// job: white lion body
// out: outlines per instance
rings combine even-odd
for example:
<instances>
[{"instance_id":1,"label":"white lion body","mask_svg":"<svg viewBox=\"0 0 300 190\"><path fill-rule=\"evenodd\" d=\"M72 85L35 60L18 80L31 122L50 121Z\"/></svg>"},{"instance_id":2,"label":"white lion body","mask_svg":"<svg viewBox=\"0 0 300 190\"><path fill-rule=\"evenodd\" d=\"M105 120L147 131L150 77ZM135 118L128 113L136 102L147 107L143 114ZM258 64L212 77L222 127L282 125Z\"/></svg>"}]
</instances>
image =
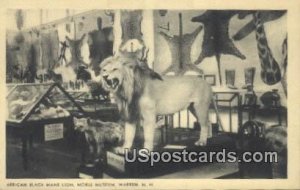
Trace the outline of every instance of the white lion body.
<instances>
[{"instance_id":1,"label":"white lion body","mask_svg":"<svg viewBox=\"0 0 300 190\"><path fill-rule=\"evenodd\" d=\"M211 96L211 89L209 85L205 81L198 77L194 76L164 76L163 81L159 80L150 80L146 85L144 93L140 101L142 107L148 107L153 104L153 109L155 109L155 113L158 115L172 114L184 109L187 109L190 104L192 103L196 104L201 102L206 103L209 107Z\"/></svg>"},{"instance_id":2,"label":"white lion body","mask_svg":"<svg viewBox=\"0 0 300 190\"><path fill-rule=\"evenodd\" d=\"M154 149L153 148L153 138L155 125L155 121L156 115L162 115L175 113L184 109L190 108L191 103L195 111L191 111L197 119L201 126L201 131L200 135L199 140L195 145L206 145L207 139L211 133L208 118L209 105L210 105L212 97L212 93L211 88L207 82L200 78L196 76L169 76L167 77L163 77L163 81L159 80L149 80L146 84L144 92L139 102L141 114L144 122L143 123L145 138L144 147L150 150ZM127 147L131 145L129 141ZM131 138L129 134L127 137ZM126 142L126 135L125 137L125 144Z\"/></svg>"}]
</instances>

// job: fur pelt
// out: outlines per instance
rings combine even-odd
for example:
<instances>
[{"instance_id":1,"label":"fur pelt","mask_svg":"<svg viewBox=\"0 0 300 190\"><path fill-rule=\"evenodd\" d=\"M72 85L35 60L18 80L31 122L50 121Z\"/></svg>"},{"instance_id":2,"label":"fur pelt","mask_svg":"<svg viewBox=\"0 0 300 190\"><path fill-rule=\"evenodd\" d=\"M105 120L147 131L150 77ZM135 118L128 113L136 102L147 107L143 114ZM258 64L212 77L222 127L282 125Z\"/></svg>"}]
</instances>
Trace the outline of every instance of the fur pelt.
<instances>
[{"instance_id":1,"label":"fur pelt","mask_svg":"<svg viewBox=\"0 0 300 190\"><path fill-rule=\"evenodd\" d=\"M85 38L85 34L83 34L81 38L77 40L70 39L67 35L66 38L66 42L70 49L71 55L71 59L69 63L67 63L67 66L71 66L74 70L76 73L76 69L80 66L88 67L87 63L84 62L81 52L81 48L83 45L83 41Z\"/></svg>"},{"instance_id":2,"label":"fur pelt","mask_svg":"<svg viewBox=\"0 0 300 190\"><path fill-rule=\"evenodd\" d=\"M266 130L265 139L266 137L266 148L270 150L278 152L278 154L282 154L285 155L287 151L287 128L283 126L271 126L270 128Z\"/></svg>"},{"instance_id":3,"label":"fur pelt","mask_svg":"<svg viewBox=\"0 0 300 190\"><path fill-rule=\"evenodd\" d=\"M96 30L89 33L88 36L90 41L89 45L90 55L91 62L90 65L95 73L96 76L98 76L100 72L100 63L106 58L112 55L113 55L113 41L109 39L109 36L112 35L112 31L113 31L111 27L107 27L100 30Z\"/></svg>"},{"instance_id":4,"label":"fur pelt","mask_svg":"<svg viewBox=\"0 0 300 190\"><path fill-rule=\"evenodd\" d=\"M266 130L266 136L265 134L266 140L266 150L271 151L276 151L278 156L278 161L274 163L272 163L272 177L275 178L287 178L287 161L288 163L287 156L287 134L287 127L285 126L271 126L270 128Z\"/></svg>"},{"instance_id":5,"label":"fur pelt","mask_svg":"<svg viewBox=\"0 0 300 190\"><path fill-rule=\"evenodd\" d=\"M59 50L59 40L58 33L57 29L52 31L47 32L43 32L39 35L41 35L41 41L42 59L42 63L44 68L53 68L57 62L58 60L59 54L58 56Z\"/></svg>"}]
</instances>

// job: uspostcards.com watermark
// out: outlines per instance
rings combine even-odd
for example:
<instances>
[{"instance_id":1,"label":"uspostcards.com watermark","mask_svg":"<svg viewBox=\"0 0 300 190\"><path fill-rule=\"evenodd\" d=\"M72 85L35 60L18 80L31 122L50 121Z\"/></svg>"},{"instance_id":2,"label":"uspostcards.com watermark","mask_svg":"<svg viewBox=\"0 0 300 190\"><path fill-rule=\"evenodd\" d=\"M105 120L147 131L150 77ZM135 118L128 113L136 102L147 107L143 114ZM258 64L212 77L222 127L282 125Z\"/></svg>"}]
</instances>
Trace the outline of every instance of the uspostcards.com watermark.
<instances>
[{"instance_id":1,"label":"uspostcards.com watermark","mask_svg":"<svg viewBox=\"0 0 300 190\"><path fill-rule=\"evenodd\" d=\"M239 153L232 151L227 151L225 148L220 151L206 151L200 152L183 150L179 151L165 152L150 151L146 149L141 149L137 150L135 149L131 150L125 149L125 162L131 163L135 162L148 163L153 166L157 163L162 163L160 162L169 163L213 163L211 162L223 163L227 162L232 163L236 162L249 163L278 163L278 156L277 152L272 152L268 151L262 152L245 152Z\"/></svg>"}]
</instances>

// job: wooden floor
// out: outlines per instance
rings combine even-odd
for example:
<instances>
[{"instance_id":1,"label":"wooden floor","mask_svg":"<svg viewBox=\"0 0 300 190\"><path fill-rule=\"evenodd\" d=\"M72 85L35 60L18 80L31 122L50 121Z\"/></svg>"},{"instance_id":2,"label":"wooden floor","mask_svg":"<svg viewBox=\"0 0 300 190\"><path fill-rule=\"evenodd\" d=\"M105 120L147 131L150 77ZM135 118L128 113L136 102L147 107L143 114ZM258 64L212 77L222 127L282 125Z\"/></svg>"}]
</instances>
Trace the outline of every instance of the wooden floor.
<instances>
[{"instance_id":1,"label":"wooden floor","mask_svg":"<svg viewBox=\"0 0 300 190\"><path fill-rule=\"evenodd\" d=\"M44 143L42 144L38 143L34 143L33 147L30 151L29 165L29 169L25 171L22 166L21 149L21 140L14 137L7 137L6 166L6 177L9 178L77 178L77 170L80 165L81 157L81 151L78 142L67 140L63 140ZM217 173L222 171L215 170L215 173L208 168L206 174L200 174L204 172L199 172L196 167L193 171L186 171L187 173L177 173L166 175L165 174L164 178L180 178L188 173L191 178L209 178L213 176L222 176ZM227 167L223 167L233 171L237 171L237 165ZM272 117L270 120L277 121L277 118ZM228 178L233 178L237 177L235 174ZM266 116L264 119L268 119ZM284 123L286 120L284 117Z\"/></svg>"},{"instance_id":2,"label":"wooden floor","mask_svg":"<svg viewBox=\"0 0 300 190\"><path fill-rule=\"evenodd\" d=\"M29 165L29 169L25 171L22 166L21 151L21 144L19 140L13 138L9 138L7 142L7 154L6 158L7 164L7 170L6 177L9 178L77 178L78 176L77 170L80 165L81 153L80 149L78 147L74 147L71 143L65 140L56 141L41 144L39 143L34 143L32 149L30 149ZM161 176L163 178L216 178L230 174L238 172L238 163L231 163L226 165L222 164L214 164L203 167L204 166L198 167ZM109 178L109 176L104 175L104 178Z\"/></svg>"},{"instance_id":3,"label":"wooden floor","mask_svg":"<svg viewBox=\"0 0 300 190\"><path fill-rule=\"evenodd\" d=\"M23 168L21 156L21 143L16 139L8 139L6 160L7 165L6 176L8 178L77 178L77 168L79 167L80 163L81 154L79 149L73 146L68 142L64 141L47 143L41 144L34 143L33 148L29 150L29 168L26 172Z\"/></svg>"}]
</instances>

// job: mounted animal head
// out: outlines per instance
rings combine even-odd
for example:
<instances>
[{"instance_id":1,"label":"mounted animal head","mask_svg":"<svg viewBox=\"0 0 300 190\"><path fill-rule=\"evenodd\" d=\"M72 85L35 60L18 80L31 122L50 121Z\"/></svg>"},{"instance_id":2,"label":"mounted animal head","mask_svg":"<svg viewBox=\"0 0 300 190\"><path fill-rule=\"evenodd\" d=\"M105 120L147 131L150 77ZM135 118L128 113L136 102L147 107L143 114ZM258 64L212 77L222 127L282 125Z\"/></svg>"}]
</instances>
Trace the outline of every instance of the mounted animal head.
<instances>
[{"instance_id":1,"label":"mounted animal head","mask_svg":"<svg viewBox=\"0 0 300 190\"><path fill-rule=\"evenodd\" d=\"M148 67L148 58L149 48L145 47L147 46L144 46L144 45L140 47L142 48L134 52L123 51L122 49L119 50L118 55L132 59L138 60L137 61L138 65L142 67Z\"/></svg>"},{"instance_id":2,"label":"mounted animal head","mask_svg":"<svg viewBox=\"0 0 300 190\"><path fill-rule=\"evenodd\" d=\"M110 10L105 10L104 12L106 16L110 17L111 22L114 23L114 19L115 15L114 11Z\"/></svg>"}]
</instances>

